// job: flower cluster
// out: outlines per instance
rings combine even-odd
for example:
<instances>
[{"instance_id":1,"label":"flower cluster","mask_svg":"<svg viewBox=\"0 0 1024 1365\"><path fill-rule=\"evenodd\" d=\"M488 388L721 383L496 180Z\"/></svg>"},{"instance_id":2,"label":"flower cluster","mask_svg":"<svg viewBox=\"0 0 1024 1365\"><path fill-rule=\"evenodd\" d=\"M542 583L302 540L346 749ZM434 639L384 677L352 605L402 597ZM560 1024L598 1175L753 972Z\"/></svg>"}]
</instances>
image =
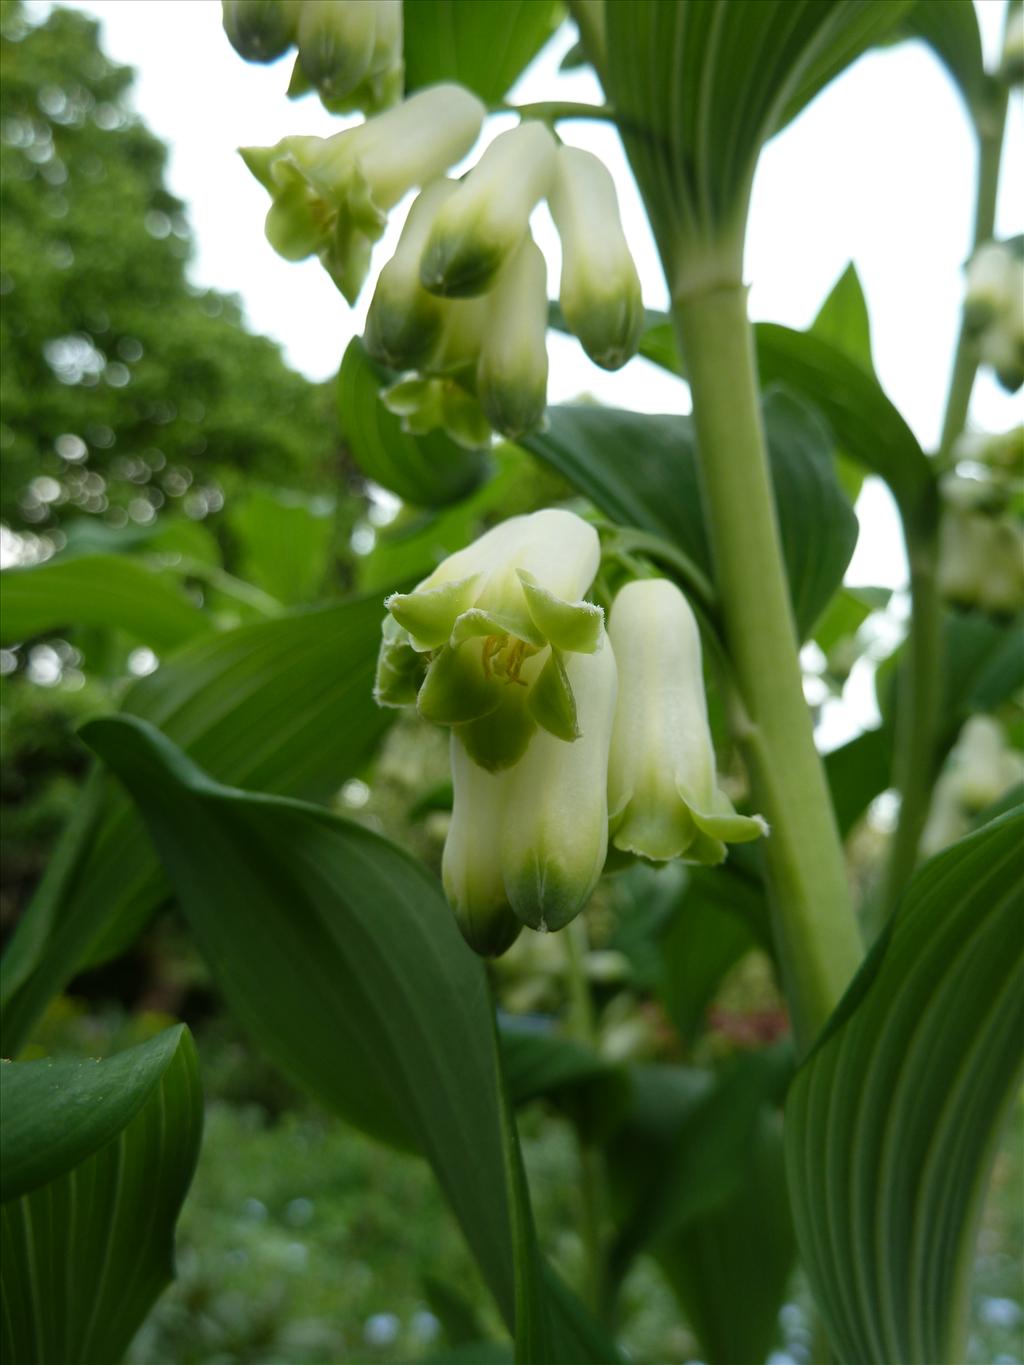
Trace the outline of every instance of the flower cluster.
<instances>
[{"instance_id":1,"label":"flower cluster","mask_svg":"<svg viewBox=\"0 0 1024 1365\"><path fill-rule=\"evenodd\" d=\"M705 700L698 629L684 594L665 579L639 580L621 589L612 607L606 632L602 610L585 599L601 560L598 539L592 526L567 511L549 510L506 520L448 559L412 592L388 598L375 694L381 705L416 705L422 716L450 727L454 805L442 866L445 889L467 941L480 953L496 956L507 949L523 927L561 929L583 908L604 868L609 842L626 855L717 864L725 857L725 843L754 839L766 831L762 819L738 814L718 785Z\"/></svg>"},{"instance_id":2,"label":"flower cluster","mask_svg":"<svg viewBox=\"0 0 1024 1365\"><path fill-rule=\"evenodd\" d=\"M1006 735L998 722L990 716L974 715L966 721L934 789L931 808L921 841L922 854L931 856L965 836L980 813L1024 780L1024 758L1007 743Z\"/></svg>"},{"instance_id":3,"label":"flower cluster","mask_svg":"<svg viewBox=\"0 0 1024 1365\"><path fill-rule=\"evenodd\" d=\"M402 0L222 0L224 29L233 47L246 61L273 62L296 44L298 53L288 94L297 95L316 89L325 107L334 113L361 110L376 112L394 104L402 97L404 80Z\"/></svg>"},{"instance_id":4,"label":"flower cluster","mask_svg":"<svg viewBox=\"0 0 1024 1365\"><path fill-rule=\"evenodd\" d=\"M1012 509L1020 494L1019 472L1024 451L1024 433L1019 429L1001 437L958 445L958 457L969 456L970 477L953 473L942 480L943 513L940 527L939 588L945 599L964 609L976 609L993 616L1011 616L1024 608L1024 528Z\"/></svg>"},{"instance_id":5,"label":"flower cluster","mask_svg":"<svg viewBox=\"0 0 1024 1365\"><path fill-rule=\"evenodd\" d=\"M544 123L528 120L496 137L462 181L447 180L444 173L466 156L479 136L487 110L471 92L450 82L428 87L389 109L401 88L401 4L390 0L224 0L224 23L234 47L251 60L271 60L297 41L298 57L291 93L315 87L328 108L386 110L327 139L291 135L274 146L241 149L247 165L273 197L265 228L273 248L290 261L317 255L349 303L354 303L366 279L373 245L384 233L388 213L408 192L419 188L394 255L381 272L367 318L364 341L368 354L401 376L382 396L408 431L418 434L443 426L457 442L474 449L488 445L492 430L514 440L542 425L547 402L547 265L530 232L531 213L546 199L562 243L560 306L566 323L598 366L614 371L637 351L644 318L640 282L620 224L614 184L604 165L588 152L560 145Z\"/></svg>"},{"instance_id":6,"label":"flower cluster","mask_svg":"<svg viewBox=\"0 0 1024 1365\"><path fill-rule=\"evenodd\" d=\"M1001 242L989 242L980 247L968 263L964 309L965 327L974 340L982 362L992 367L1004 388L1013 393L1024 383L1024 235Z\"/></svg>"}]
</instances>

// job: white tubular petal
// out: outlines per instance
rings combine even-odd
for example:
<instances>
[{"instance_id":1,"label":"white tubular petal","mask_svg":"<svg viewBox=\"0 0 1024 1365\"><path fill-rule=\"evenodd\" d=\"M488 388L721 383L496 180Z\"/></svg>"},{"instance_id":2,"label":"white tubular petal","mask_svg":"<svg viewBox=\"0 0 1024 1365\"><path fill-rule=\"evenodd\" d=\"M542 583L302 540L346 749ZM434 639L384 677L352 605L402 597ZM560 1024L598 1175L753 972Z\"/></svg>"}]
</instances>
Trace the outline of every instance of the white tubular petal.
<instances>
[{"instance_id":1,"label":"white tubular petal","mask_svg":"<svg viewBox=\"0 0 1024 1365\"><path fill-rule=\"evenodd\" d=\"M554 166L555 142L547 128L537 122L528 122L497 137L461 185L458 192L437 217L421 266L421 281L427 289L442 296L471 297L489 290L504 262L509 259L527 233L530 214L537 203L548 193Z\"/></svg>"},{"instance_id":2,"label":"white tubular petal","mask_svg":"<svg viewBox=\"0 0 1024 1365\"><path fill-rule=\"evenodd\" d=\"M582 910L603 870L607 849L607 775L609 746L616 699L616 660L607 639L595 654L570 656L565 665L576 700L581 737L569 744L541 730L534 736L523 759L510 771L502 827L501 864L507 896L518 918L535 929L560 929Z\"/></svg>"},{"instance_id":3,"label":"white tubular petal","mask_svg":"<svg viewBox=\"0 0 1024 1365\"><path fill-rule=\"evenodd\" d=\"M487 304L483 341L477 373L477 394L493 428L509 439L517 439L541 425L546 405L548 366L546 343L548 309L546 264L542 253L528 234L502 269Z\"/></svg>"},{"instance_id":4,"label":"white tubular petal","mask_svg":"<svg viewBox=\"0 0 1024 1365\"><path fill-rule=\"evenodd\" d=\"M453 734L450 749L454 799L452 817L442 859L442 876L445 892L469 946L482 955L495 956L507 950L521 928L510 910L501 876L498 853L508 789L508 774L491 774L473 763Z\"/></svg>"},{"instance_id":5,"label":"white tubular petal","mask_svg":"<svg viewBox=\"0 0 1024 1365\"><path fill-rule=\"evenodd\" d=\"M617 369L636 352L643 324L643 307L640 280L621 227L618 204L613 179L599 158L576 148L561 146L556 153L556 168L548 203L561 239L563 258L559 301L567 322L593 360L608 369Z\"/></svg>"}]
</instances>

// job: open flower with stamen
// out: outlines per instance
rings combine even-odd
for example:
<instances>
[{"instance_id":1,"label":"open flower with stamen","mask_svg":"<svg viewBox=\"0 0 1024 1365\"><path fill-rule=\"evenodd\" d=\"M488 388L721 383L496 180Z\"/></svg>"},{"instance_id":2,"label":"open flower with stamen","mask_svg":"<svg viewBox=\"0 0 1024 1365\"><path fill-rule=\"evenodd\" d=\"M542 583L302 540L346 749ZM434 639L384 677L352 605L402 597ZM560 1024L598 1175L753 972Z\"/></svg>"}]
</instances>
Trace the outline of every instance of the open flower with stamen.
<instances>
[{"instance_id":1,"label":"open flower with stamen","mask_svg":"<svg viewBox=\"0 0 1024 1365\"><path fill-rule=\"evenodd\" d=\"M434 180L469 151L480 131L485 113L484 105L466 88L451 83L428 87L392 109L329 138L287 137L272 148L242 148L245 162L275 200L267 217L267 236L274 248L293 261L317 254L348 301L353 304L366 277L373 243L383 234L388 211L411 189Z\"/></svg>"},{"instance_id":2,"label":"open flower with stamen","mask_svg":"<svg viewBox=\"0 0 1024 1365\"><path fill-rule=\"evenodd\" d=\"M569 511L550 509L506 520L446 560L411 593L392 595L385 606L402 633L386 626L376 693L381 704L403 704L404 695L390 686L394 678L402 679L407 694L409 679L415 676L411 656L422 655L426 664L416 700L421 715L454 729L472 760L492 772L513 766L522 756L537 726L568 742L580 734L573 691L566 668L567 655L597 651L603 635L603 612L583 598L597 571L601 551L595 529Z\"/></svg>"},{"instance_id":3,"label":"open flower with stamen","mask_svg":"<svg viewBox=\"0 0 1024 1365\"><path fill-rule=\"evenodd\" d=\"M699 631L692 610L680 590L666 579L649 579L630 583L617 594L610 614L608 632L619 668L619 691L609 764L609 818L614 847L656 861L680 857L692 862L714 864L724 860L727 842L748 842L768 832L763 818L738 814L718 784L704 688Z\"/></svg>"}]
</instances>

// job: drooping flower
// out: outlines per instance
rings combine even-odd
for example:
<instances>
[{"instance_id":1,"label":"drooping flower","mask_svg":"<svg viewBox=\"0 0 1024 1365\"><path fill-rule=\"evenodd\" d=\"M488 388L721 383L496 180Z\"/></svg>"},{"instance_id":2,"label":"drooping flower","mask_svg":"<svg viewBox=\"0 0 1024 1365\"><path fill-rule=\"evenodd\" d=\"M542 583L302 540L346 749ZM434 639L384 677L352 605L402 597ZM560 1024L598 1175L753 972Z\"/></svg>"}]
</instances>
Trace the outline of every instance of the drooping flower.
<instances>
[{"instance_id":1,"label":"drooping flower","mask_svg":"<svg viewBox=\"0 0 1024 1365\"><path fill-rule=\"evenodd\" d=\"M429 183L468 152L479 133L486 110L479 100L462 86L445 83L422 90L398 106L326 139L300 136L286 138L272 148L242 148L244 161L274 198L267 220L267 236L274 248L288 259L297 260L316 253L350 303L355 301L367 273L373 243L383 234L388 211L412 188Z\"/></svg>"},{"instance_id":2,"label":"drooping flower","mask_svg":"<svg viewBox=\"0 0 1024 1365\"><path fill-rule=\"evenodd\" d=\"M237 53L247 61L265 63L274 61L290 48L295 40L299 9L298 0L222 0L222 19L226 35Z\"/></svg>"},{"instance_id":3,"label":"drooping flower","mask_svg":"<svg viewBox=\"0 0 1024 1365\"><path fill-rule=\"evenodd\" d=\"M562 269L559 302L566 322L593 361L608 370L618 369L636 353L645 319L639 277L622 230L614 182L604 163L588 152L563 145L557 149L553 181L548 201L562 244Z\"/></svg>"},{"instance_id":4,"label":"drooping flower","mask_svg":"<svg viewBox=\"0 0 1024 1365\"><path fill-rule=\"evenodd\" d=\"M421 282L428 291L446 297L472 297L489 291L500 270L526 237L530 214L549 189L554 166L555 142L549 130L541 123L529 121L496 137L436 217L421 261Z\"/></svg>"},{"instance_id":5,"label":"drooping flower","mask_svg":"<svg viewBox=\"0 0 1024 1365\"><path fill-rule=\"evenodd\" d=\"M456 734L452 734L453 813L441 867L445 890L466 940L481 955L499 955L510 946L524 923L539 930L560 930L584 908L602 872L607 849L607 811L606 788L609 742L615 706L616 670L613 652L605 639L594 654L573 654L565 664L576 703L581 736L569 745L542 730L533 735L524 756L510 769L495 773L486 771L470 758Z\"/></svg>"},{"instance_id":6,"label":"drooping flower","mask_svg":"<svg viewBox=\"0 0 1024 1365\"><path fill-rule=\"evenodd\" d=\"M325 107L335 113L355 109L377 110L395 102L401 96L402 74L402 0L303 0L297 26L298 68L307 85L317 90Z\"/></svg>"},{"instance_id":7,"label":"drooping flower","mask_svg":"<svg viewBox=\"0 0 1024 1365\"><path fill-rule=\"evenodd\" d=\"M442 857L442 882L463 936L474 951L483 956L499 956L510 947L523 927L511 909L504 885L498 852L507 794L507 774L487 772L471 760L454 734L450 740L453 795L452 817Z\"/></svg>"},{"instance_id":8,"label":"drooping flower","mask_svg":"<svg viewBox=\"0 0 1024 1365\"><path fill-rule=\"evenodd\" d=\"M535 929L559 930L584 908L604 868L608 838L607 774L617 688L616 659L606 638L594 654L570 654L565 669L575 699L580 737L569 745L542 729L532 739L524 756L507 775L508 793L499 848L506 895L518 919Z\"/></svg>"},{"instance_id":9,"label":"drooping flower","mask_svg":"<svg viewBox=\"0 0 1024 1365\"><path fill-rule=\"evenodd\" d=\"M416 698L420 713L436 723L453 726L472 760L493 772L511 766L521 757L538 725L563 740L573 740L579 733L575 702L564 659L570 653L594 653L602 640L603 612L583 598L598 569L600 550L595 529L567 510L548 509L502 522L466 548L450 556L410 594L395 594L384 604L402 632L386 629L376 695L383 704L401 704L388 680L413 677L411 655L418 654L428 662Z\"/></svg>"},{"instance_id":10,"label":"drooping flower","mask_svg":"<svg viewBox=\"0 0 1024 1365\"><path fill-rule=\"evenodd\" d=\"M768 832L762 817L739 815L718 785L704 689L699 631L692 611L680 590L667 580L653 579L631 582L616 595L607 629L619 668L619 691L609 764L609 813L614 847L657 861L680 857L693 862L715 864L725 859L725 843L749 841Z\"/></svg>"},{"instance_id":11,"label":"drooping flower","mask_svg":"<svg viewBox=\"0 0 1024 1365\"><path fill-rule=\"evenodd\" d=\"M395 370L426 369L437 348L447 310L457 307L423 289L419 277L419 263L436 211L457 189L456 182L441 177L425 187L412 205L394 254L381 271L368 312L363 337L364 345L371 356Z\"/></svg>"},{"instance_id":12,"label":"drooping flower","mask_svg":"<svg viewBox=\"0 0 1024 1365\"><path fill-rule=\"evenodd\" d=\"M1024 235L1002 241L992 241L981 246L968 263L964 316L965 328L975 341L982 361L993 369L1004 388L1014 393L1024 382Z\"/></svg>"},{"instance_id":13,"label":"drooping flower","mask_svg":"<svg viewBox=\"0 0 1024 1365\"><path fill-rule=\"evenodd\" d=\"M546 341L548 307L545 258L528 233L500 272L487 302L477 375L477 392L482 408L493 428L512 441L537 428L544 419L547 391L548 365Z\"/></svg>"}]
</instances>

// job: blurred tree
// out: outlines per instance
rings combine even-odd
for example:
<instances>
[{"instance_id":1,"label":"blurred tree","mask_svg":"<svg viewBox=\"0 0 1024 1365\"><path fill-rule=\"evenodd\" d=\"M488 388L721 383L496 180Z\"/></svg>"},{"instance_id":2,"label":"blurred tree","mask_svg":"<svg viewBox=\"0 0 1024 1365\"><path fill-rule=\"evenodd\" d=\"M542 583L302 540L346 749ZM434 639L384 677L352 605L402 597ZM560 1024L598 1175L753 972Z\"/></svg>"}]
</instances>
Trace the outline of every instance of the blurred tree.
<instances>
[{"instance_id":1,"label":"blurred tree","mask_svg":"<svg viewBox=\"0 0 1024 1365\"><path fill-rule=\"evenodd\" d=\"M97 23L79 13L55 8L44 24L31 26L18 0L4 0L0 16L0 204L5 232L0 267L0 366L0 446L4 469L1 515L12 527L44 530L84 510L117 525L151 523L160 508L178 502L194 520L216 510L240 474L313 491L335 489L341 480L339 442L330 391L288 370L275 343L246 331L236 299L190 286L185 275L192 244L183 205L164 188L165 147L135 117L129 104L133 72L108 60L99 47Z\"/></svg>"}]
</instances>

